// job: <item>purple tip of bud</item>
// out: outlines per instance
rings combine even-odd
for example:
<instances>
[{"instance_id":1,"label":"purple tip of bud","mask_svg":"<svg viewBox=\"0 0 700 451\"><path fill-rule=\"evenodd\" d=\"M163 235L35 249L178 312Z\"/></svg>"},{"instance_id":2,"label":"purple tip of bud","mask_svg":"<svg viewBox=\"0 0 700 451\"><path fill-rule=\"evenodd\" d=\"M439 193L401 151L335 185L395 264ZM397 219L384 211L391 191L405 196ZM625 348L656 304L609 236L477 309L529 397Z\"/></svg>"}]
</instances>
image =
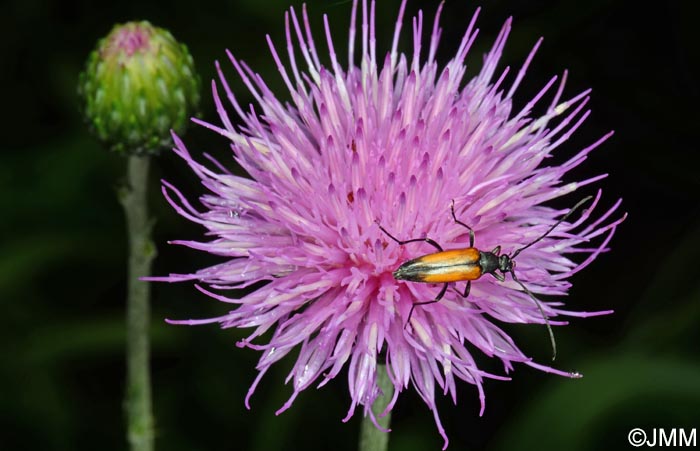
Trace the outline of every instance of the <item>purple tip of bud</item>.
<instances>
[{"instance_id":1,"label":"purple tip of bud","mask_svg":"<svg viewBox=\"0 0 700 451\"><path fill-rule=\"evenodd\" d=\"M131 23L111 34L103 50L103 57L107 57L112 53L124 52L127 56L131 56L137 52L144 52L148 50L150 46L152 31L150 24L145 23Z\"/></svg>"}]
</instances>

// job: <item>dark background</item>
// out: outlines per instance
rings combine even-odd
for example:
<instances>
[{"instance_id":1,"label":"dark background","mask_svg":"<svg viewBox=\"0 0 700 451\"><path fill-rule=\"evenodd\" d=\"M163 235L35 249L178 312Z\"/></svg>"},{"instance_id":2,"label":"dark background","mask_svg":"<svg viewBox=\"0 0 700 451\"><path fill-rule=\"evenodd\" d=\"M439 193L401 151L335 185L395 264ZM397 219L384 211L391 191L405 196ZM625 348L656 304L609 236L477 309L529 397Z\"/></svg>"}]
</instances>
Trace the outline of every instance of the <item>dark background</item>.
<instances>
[{"instance_id":1,"label":"dark background","mask_svg":"<svg viewBox=\"0 0 700 451\"><path fill-rule=\"evenodd\" d=\"M487 382L487 412L479 419L476 389L461 383L458 406L440 396L439 409L454 449L514 450L519 449L629 449L626 436L631 427L696 428L700 426L700 358L699 354L700 284L697 261L700 257L698 109L698 9L693 2L659 2L646 7L635 1L561 1L550 2L484 1L479 26L483 30L471 54L469 76L475 75L481 58L509 14L516 19L502 64L517 67L540 35L546 38L516 98L523 104L552 75L570 69L569 95L592 86L592 118L558 153L562 161L612 128L617 133L566 180L580 180L599 173L611 174L601 185L608 205L621 196L629 216L612 242L613 249L576 277L567 304L575 310L616 309L609 317L572 321L572 325L557 329L559 352L556 367L581 371L585 379L574 381L517 366L513 382ZM287 96L264 41L265 32L283 44L283 15L289 0L233 2L132 0L110 3L28 0L5 5L1 28L3 111L0 174L0 300L3 320L0 332L0 448L11 450L117 450L125 448L122 411L126 240L122 212L114 193L124 173L124 160L102 150L86 131L78 111L77 76L96 41L107 34L114 23L143 18L164 27L189 46L203 81L202 117L216 123L208 82L214 75L214 59L221 59L243 105L251 99L224 59L226 47L250 64L282 98ZM282 383L292 363L288 358L267 374L246 412L242 400L255 375L256 353L233 346L244 332L209 326L191 328L164 325L163 318L212 317L228 310L186 285L157 284L153 296L153 380L158 450L355 449L361 414L342 424L349 402L344 374L322 390L306 390L286 414L273 416L292 391ZM159 254L154 273L187 272L218 261L193 251L164 244L169 239L200 237L202 230L174 214L157 190L157 178L167 178L194 197L202 191L184 163L167 151L154 165L152 203ZM431 415L413 390L403 393L394 413L390 449L438 449L442 444ZM448 0L443 18L442 62L452 55L476 6L474 2ZM350 3L309 1L309 12L318 30L323 12L329 13L339 54L344 52ZM524 350L546 364L549 352L543 327L505 325ZM399 1L391 0L378 5L379 55L388 50ZM227 153L225 142L196 126L184 137L191 150ZM409 2L410 16L421 6L430 24L438 2ZM405 21L401 49L410 50L409 21ZM321 34L315 35L319 49L326 49ZM488 359L479 359L488 368L496 368ZM580 196L595 192L590 186Z\"/></svg>"}]
</instances>

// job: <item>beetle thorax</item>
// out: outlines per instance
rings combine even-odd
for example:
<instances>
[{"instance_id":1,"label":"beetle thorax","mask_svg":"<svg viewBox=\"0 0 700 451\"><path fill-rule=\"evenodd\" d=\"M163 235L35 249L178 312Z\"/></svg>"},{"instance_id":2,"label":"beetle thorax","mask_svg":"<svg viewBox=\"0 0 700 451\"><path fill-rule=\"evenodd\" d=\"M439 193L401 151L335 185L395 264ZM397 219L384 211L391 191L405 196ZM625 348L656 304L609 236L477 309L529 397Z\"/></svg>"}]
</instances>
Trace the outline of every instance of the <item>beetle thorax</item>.
<instances>
[{"instance_id":1,"label":"beetle thorax","mask_svg":"<svg viewBox=\"0 0 700 451\"><path fill-rule=\"evenodd\" d=\"M480 251L479 259L479 263L481 270L482 274L491 274L499 269L499 263L500 257L495 254L491 252Z\"/></svg>"}]
</instances>

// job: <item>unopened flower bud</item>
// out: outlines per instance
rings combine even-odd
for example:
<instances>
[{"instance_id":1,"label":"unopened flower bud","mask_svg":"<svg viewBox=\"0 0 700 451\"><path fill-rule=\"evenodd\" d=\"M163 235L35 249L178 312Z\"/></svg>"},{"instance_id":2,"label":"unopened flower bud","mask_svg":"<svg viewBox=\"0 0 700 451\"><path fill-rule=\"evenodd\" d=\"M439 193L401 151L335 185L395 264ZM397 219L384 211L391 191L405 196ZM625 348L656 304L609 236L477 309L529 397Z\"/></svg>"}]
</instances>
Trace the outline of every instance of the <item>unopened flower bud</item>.
<instances>
[{"instance_id":1,"label":"unopened flower bud","mask_svg":"<svg viewBox=\"0 0 700 451\"><path fill-rule=\"evenodd\" d=\"M113 151L132 154L155 154L162 148L171 146L170 129L180 133L184 131L190 117L195 111L199 102L199 79L195 71L193 60L185 45L178 43L168 31L154 26L145 21L116 25L107 37L101 40L88 59L85 70L80 76L78 91L83 100L83 110L86 120L97 137Z\"/></svg>"}]
</instances>

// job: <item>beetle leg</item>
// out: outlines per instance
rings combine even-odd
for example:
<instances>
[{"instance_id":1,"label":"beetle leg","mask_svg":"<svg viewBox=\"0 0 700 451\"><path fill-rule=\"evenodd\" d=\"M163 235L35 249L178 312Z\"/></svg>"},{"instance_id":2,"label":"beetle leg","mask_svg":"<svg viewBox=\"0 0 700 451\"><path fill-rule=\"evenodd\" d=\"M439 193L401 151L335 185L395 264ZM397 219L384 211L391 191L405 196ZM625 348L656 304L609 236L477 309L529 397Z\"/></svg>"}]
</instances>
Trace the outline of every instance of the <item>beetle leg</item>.
<instances>
[{"instance_id":1,"label":"beetle leg","mask_svg":"<svg viewBox=\"0 0 700 451\"><path fill-rule=\"evenodd\" d=\"M466 285L465 290L462 296L466 299L469 295L471 287L471 281L467 281Z\"/></svg>"},{"instance_id":2,"label":"beetle leg","mask_svg":"<svg viewBox=\"0 0 700 451\"><path fill-rule=\"evenodd\" d=\"M445 283L443 287L435 299L430 301L417 302L412 304L407 321L406 322L404 328L406 328L409 323L413 313L414 309L418 306L426 305L436 303L440 301L444 296L449 284Z\"/></svg>"},{"instance_id":3,"label":"beetle leg","mask_svg":"<svg viewBox=\"0 0 700 451\"><path fill-rule=\"evenodd\" d=\"M403 240L399 240L388 232L379 222L375 221L381 230L390 238L398 244L403 245L414 242L425 242L431 245L441 252L444 250L437 242L432 239L428 237L411 239L402 241Z\"/></svg>"},{"instance_id":4,"label":"beetle leg","mask_svg":"<svg viewBox=\"0 0 700 451\"><path fill-rule=\"evenodd\" d=\"M453 198L451 205L451 213L453 218L456 223L461 225L469 230L470 236L470 243L469 247L474 248L475 234L472 228L461 221L457 219L454 208L454 200Z\"/></svg>"}]
</instances>

